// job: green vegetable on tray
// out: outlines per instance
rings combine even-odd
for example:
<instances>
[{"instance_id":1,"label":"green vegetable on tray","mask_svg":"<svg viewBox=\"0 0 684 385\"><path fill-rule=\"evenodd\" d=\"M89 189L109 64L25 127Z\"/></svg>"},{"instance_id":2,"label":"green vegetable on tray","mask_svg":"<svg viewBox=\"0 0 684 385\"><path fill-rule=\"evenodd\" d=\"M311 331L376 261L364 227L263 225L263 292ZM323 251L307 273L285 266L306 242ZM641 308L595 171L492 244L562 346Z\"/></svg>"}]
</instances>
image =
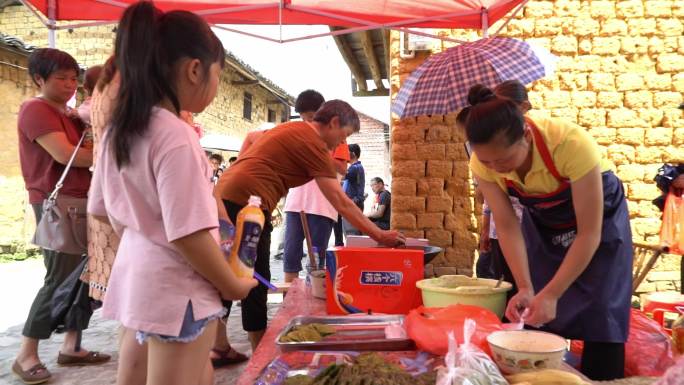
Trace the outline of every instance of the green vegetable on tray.
<instances>
[{"instance_id":1,"label":"green vegetable on tray","mask_svg":"<svg viewBox=\"0 0 684 385\"><path fill-rule=\"evenodd\" d=\"M286 379L283 383L283 385L308 385L312 383L313 378L310 377L305 375L295 375L297 376L290 377Z\"/></svg>"},{"instance_id":2,"label":"green vegetable on tray","mask_svg":"<svg viewBox=\"0 0 684 385\"><path fill-rule=\"evenodd\" d=\"M313 324L300 325L293 327L290 331L280 338L280 342L317 342L323 340L324 337L334 334L335 330L333 326L317 323L311 323Z\"/></svg>"},{"instance_id":3,"label":"green vegetable on tray","mask_svg":"<svg viewBox=\"0 0 684 385\"><path fill-rule=\"evenodd\" d=\"M359 356L353 364L330 365L322 371L314 378L303 376L297 376L289 378L284 382L284 385L433 385L436 381L436 372L432 370L415 378L399 366L388 362L380 355L376 353L364 353Z\"/></svg>"}]
</instances>

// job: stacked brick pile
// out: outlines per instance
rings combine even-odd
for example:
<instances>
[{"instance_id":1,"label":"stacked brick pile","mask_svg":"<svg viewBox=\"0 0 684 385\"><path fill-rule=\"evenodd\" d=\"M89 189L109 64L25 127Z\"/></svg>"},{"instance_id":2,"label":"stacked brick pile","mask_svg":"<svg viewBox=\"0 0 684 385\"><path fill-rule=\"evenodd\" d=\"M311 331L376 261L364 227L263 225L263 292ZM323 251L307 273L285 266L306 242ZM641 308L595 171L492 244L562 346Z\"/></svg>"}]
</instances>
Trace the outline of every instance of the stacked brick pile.
<instances>
[{"instance_id":1,"label":"stacked brick pile","mask_svg":"<svg viewBox=\"0 0 684 385\"><path fill-rule=\"evenodd\" d=\"M437 275L461 272L467 274L472 265L476 239L474 235L473 206L466 155L464 146L465 138L462 132L454 128L455 113L447 116L423 117L394 121L391 133L392 141L392 228L403 230L407 236L413 237L428 238L431 244L446 250L435 262Z\"/></svg>"},{"instance_id":2,"label":"stacked brick pile","mask_svg":"<svg viewBox=\"0 0 684 385\"><path fill-rule=\"evenodd\" d=\"M660 225L659 214L650 201L659 194L652 179L662 162L684 160L684 116L678 107L684 98L684 2L673 0L584 1L574 0L530 1L523 11L502 31L503 35L522 39L546 48L559 57L556 75L531 85L530 99L535 110L531 113L558 117L582 125L596 138L602 149L615 164L617 173L625 183L635 240L656 242ZM457 158L449 159L448 145L461 146L462 138L454 133L448 138L444 135L443 152L430 135L421 136L441 119L449 126L449 117L435 117L408 121L393 120L393 145L405 146L407 155L402 158L398 151L393 151L393 176L403 176L404 192L411 205L403 204L392 209L398 214L394 227L428 235L444 235L436 238L452 249L437 264L462 268L469 267L467 255L474 254L475 245L474 236L457 232L475 229L470 225L472 208L467 206L463 210L456 204L471 195L452 195L446 175L450 166L452 179L459 175L467 182L467 165ZM441 225L434 209L428 209L428 194L413 193L410 181L418 185L430 179L430 163L433 174L438 166L445 182L439 192L429 189L430 194L454 200L454 212L444 213ZM679 264L678 258L666 257L641 289L670 289ZM393 95L404 78L425 59L400 60L396 41L393 53ZM404 133L410 126L416 132L411 143ZM451 36L463 38L463 31L447 31ZM457 227L446 220L450 215L456 216ZM433 151L418 151L428 145L437 145ZM445 241L450 230L453 237L450 244ZM432 187L438 189L441 183L434 181Z\"/></svg>"}]
</instances>

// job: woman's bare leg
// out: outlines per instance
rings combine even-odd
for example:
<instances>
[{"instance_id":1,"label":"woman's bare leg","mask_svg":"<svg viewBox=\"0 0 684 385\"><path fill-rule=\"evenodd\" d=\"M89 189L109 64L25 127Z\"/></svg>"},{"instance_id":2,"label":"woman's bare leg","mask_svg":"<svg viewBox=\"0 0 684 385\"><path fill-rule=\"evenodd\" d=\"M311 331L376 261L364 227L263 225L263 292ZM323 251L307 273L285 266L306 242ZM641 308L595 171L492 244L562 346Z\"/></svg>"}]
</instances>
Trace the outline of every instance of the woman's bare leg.
<instances>
[{"instance_id":1,"label":"woman's bare leg","mask_svg":"<svg viewBox=\"0 0 684 385\"><path fill-rule=\"evenodd\" d=\"M203 333L195 340L189 343L173 342L163 342L155 338L150 338L148 342L148 358L147 385L199 385L203 378L209 358L209 352L214 342L217 325L217 320L208 323Z\"/></svg>"},{"instance_id":2,"label":"woman's bare leg","mask_svg":"<svg viewBox=\"0 0 684 385\"><path fill-rule=\"evenodd\" d=\"M147 364L148 356L147 351L148 347L147 343L141 344L135 339L136 331L128 328L122 328L122 333L120 341L118 370L117 375L117 385L145 385L147 374Z\"/></svg>"}]
</instances>

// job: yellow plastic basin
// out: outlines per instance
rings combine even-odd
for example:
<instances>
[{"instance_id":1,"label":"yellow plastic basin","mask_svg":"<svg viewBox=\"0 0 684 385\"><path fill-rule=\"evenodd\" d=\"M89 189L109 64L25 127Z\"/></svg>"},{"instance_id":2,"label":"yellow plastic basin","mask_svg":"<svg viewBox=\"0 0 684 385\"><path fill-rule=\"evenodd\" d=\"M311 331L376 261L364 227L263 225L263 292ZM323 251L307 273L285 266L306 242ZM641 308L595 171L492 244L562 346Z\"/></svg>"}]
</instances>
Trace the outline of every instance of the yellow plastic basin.
<instances>
[{"instance_id":1,"label":"yellow plastic basin","mask_svg":"<svg viewBox=\"0 0 684 385\"><path fill-rule=\"evenodd\" d=\"M506 293L513 288L509 282L502 282L498 288L495 288L497 280L478 278L473 278L462 275L445 275L437 278L425 279L416 282L416 286L422 291L423 304L427 307L444 307L455 304L461 304L478 306L491 310L501 318L504 314L506 302Z\"/></svg>"}]
</instances>

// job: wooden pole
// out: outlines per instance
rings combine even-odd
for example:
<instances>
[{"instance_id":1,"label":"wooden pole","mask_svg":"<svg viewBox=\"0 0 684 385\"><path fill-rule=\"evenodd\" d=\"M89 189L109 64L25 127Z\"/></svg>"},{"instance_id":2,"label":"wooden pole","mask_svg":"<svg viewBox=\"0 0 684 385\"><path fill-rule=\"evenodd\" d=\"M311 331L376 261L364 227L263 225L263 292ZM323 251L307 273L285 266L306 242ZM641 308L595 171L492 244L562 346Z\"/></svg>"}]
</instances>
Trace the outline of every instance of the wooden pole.
<instances>
[{"instance_id":1,"label":"wooden pole","mask_svg":"<svg viewBox=\"0 0 684 385\"><path fill-rule=\"evenodd\" d=\"M309 228L306 214L304 211L300 211L300 217L305 236L307 247L307 252L310 260L310 264L312 271L318 269L318 265L315 257L313 253L313 247Z\"/></svg>"}]
</instances>

